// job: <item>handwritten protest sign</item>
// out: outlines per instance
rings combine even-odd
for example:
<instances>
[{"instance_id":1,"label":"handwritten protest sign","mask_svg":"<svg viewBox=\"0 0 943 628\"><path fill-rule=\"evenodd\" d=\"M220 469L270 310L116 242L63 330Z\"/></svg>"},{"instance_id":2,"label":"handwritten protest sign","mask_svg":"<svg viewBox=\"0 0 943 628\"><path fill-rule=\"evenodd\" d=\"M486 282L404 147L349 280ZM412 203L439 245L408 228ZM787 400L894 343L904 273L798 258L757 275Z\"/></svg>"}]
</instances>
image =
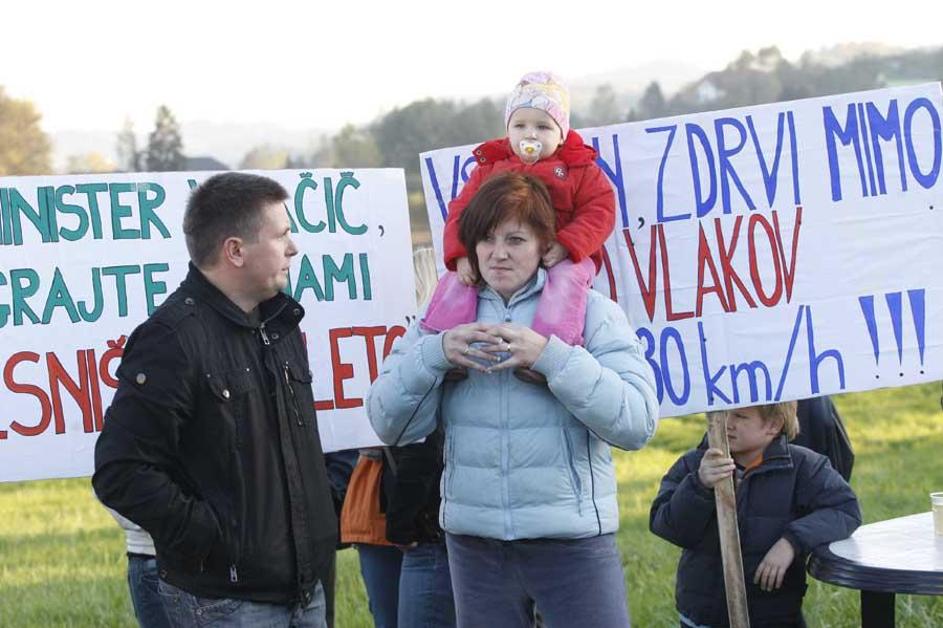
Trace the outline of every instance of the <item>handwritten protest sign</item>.
<instances>
[{"instance_id":1,"label":"handwritten protest sign","mask_svg":"<svg viewBox=\"0 0 943 628\"><path fill-rule=\"evenodd\" d=\"M88 475L93 470L93 447L117 383L114 375L127 337L176 287L187 273L188 256L181 231L182 216L190 189L214 173L153 173L11 178L0 179L0 357L3 379L0 389L0 481ZM292 236L301 253L293 259L288 290L307 310L302 324L312 367L322 441L326 450L379 444L366 419L363 398L392 342L403 333L415 311L410 232L403 170L353 170L279 171L260 173L278 180L290 194L285 206L292 222Z\"/></svg>"},{"instance_id":2,"label":"handwritten protest sign","mask_svg":"<svg viewBox=\"0 0 943 628\"><path fill-rule=\"evenodd\" d=\"M580 132L599 152L598 163L615 187L617 220L596 285L624 306L641 339L647 361L655 371L663 416L943 379L943 200L940 84L927 84L751 107L590 129ZM436 250L441 253L441 232L448 205L475 166L470 146L428 152L419 157Z\"/></svg>"}]
</instances>

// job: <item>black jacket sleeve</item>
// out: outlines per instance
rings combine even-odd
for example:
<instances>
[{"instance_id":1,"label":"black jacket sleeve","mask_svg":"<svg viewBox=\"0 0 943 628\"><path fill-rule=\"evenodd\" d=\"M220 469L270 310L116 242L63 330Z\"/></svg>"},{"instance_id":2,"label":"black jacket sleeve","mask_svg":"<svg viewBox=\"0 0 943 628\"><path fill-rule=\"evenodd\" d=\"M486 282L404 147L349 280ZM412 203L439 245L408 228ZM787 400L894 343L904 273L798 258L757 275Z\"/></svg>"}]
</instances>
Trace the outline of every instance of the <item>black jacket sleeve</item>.
<instances>
[{"instance_id":1,"label":"black jacket sleeve","mask_svg":"<svg viewBox=\"0 0 943 628\"><path fill-rule=\"evenodd\" d=\"M789 523L783 535L798 551L806 553L818 545L844 539L851 535L860 524L862 519L857 498L850 486L831 466L827 457L806 453L797 474L795 499L798 510L805 514Z\"/></svg>"},{"instance_id":2,"label":"black jacket sleeve","mask_svg":"<svg viewBox=\"0 0 943 628\"><path fill-rule=\"evenodd\" d=\"M181 431L189 420L195 370L186 357L175 330L159 322L149 321L140 326L131 336L117 372L119 384L95 448L95 471L92 481L96 494L103 503L144 528L153 538L158 549L171 552L179 558L196 562L204 559L220 533L217 517L208 503L201 498L187 479L178 450Z\"/></svg>"},{"instance_id":3,"label":"black jacket sleeve","mask_svg":"<svg viewBox=\"0 0 943 628\"><path fill-rule=\"evenodd\" d=\"M653 533L683 548L692 548L700 543L716 515L716 509L713 490L703 487L697 477L697 473L703 451L693 450L680 458L663 478L657 495L650 509L650 528Z\"/></svg>"}]
</instances>

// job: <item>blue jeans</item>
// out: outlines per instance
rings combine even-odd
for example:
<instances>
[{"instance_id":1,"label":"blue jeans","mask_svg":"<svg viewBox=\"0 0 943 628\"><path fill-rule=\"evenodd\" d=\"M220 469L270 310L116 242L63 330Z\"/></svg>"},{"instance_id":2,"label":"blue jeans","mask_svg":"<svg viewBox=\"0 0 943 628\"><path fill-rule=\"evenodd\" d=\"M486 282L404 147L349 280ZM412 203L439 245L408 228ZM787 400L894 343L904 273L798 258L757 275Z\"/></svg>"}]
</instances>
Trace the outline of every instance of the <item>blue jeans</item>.
<instances>
[{"instance_id":1,"label":"blue jeans","mask_svg":"<svg viewBox=\"0 0 943 628\"><path fill-rule=\"evenodd\" d=\"M130 595L136 619L141 628L169 628L170 624L164 609L163 604L158 592L158 574L156 558L137 554L128 554L128 570L127 577Z\"/></svg>"},{"instance_id":2,"label":"blue jeans","mask_svg":"<svg viewBox=\"0 0 943 628\"><path fill-rule=\"evenodd\" d=\"M197 628L215 623L236 628L276 627L297 628L327 628L326 615L326 603L324 589L320 582L316 585L310 603L303 607L299 604L291 604L283 605L228 598L204 598L195 596L159 579L158 589L172 625L176 628Z\"/></svg>"},{"instance_id":3,"label":"blue jeans","mask_svg":"<svg viewBox=\"0 0 943 628\"><path fill-rule=\"evenodd\" d=\"M622 628L630 624L624 576L620 558L613 534L581 539L542 539L505 542L469 536L447 534L447 547L459 627L499 626L503 628L526 628L533 625L533 608L535 603L547 627L592 626L596 628Z\"/></svg>"},{"instance_id":4,"label":"blue jeans","mask_svg":"<svg viewBox=\"0 0 943 628\"><path fill-rule=\"evenodd\" d=\"M451 584L447 550L444 543L422 543L415 547L404 551L400 578L399 591L398 621L401 628L450 628L456 626L455 609Z\"/></svg>"},{"instance_id":5,"label":"blue jeans","mask_svg":"<svg viewBox=\"0 0 943 628\"><path fill-rule=\"evenodd\" d=\"M357 544L360 567L368 598L369 608L374 620L374 628L396 628L397 624L400 572L403 555L401 550L394 546L386 546L363 544Z\"/></svg>"}]
</instances>

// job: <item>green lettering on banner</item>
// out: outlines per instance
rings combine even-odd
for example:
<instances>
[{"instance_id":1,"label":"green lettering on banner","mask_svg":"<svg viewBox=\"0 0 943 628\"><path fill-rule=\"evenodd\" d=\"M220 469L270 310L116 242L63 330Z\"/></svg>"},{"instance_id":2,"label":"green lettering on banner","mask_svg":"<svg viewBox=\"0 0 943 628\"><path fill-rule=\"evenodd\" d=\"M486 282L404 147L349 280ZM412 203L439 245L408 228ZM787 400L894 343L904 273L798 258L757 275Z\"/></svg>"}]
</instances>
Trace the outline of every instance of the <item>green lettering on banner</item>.
<instances>
[{"instance_id":1,"label":"green lettering on banner","mask_svg":"<svg viewBox=\"0 0 943 628\"><path fill-rule=\"evenodd\" d=\"M8 321L10 312L9 306L5 304L0 304L0 328L4 327ZM2 272L0 272L0 286L4 286L8 284L6 278Z\"/></svg>"},{"instance_id":2,"label":"green lettering on banner","mask_svg":"<svg viewBox=\"0 0 943 628\"><path fill-rule=\"evenodd\" d=\"M104 302L101 281L101 269L98 267L92 267L92 285L94 304L94 308L88 311L85 300L77 303L79 312L83 320L87 322L94 322L99 319L103 311Z\"/></svg>"},{"instance_id":3,"label":"green lettering on banner","mask_svg":"<svg viewBox=\"0 0 943 628\"><path fill-rule=\"evenodd\" d=\"M359 258L364 298L365 302L372 300L372 290L369 266L368 255L365 253L360 253Z\"/></svg>"},{"instance_id":4,"label":"green lettering on banner","mask_svg":"<svg viewBox=\"0 0 943 628\"><path fill-rule=\"evenodd\" d=\"M43 242L49 242L49 234L48 215L39 212L31 206L15 188L10 188L10 212L12 217L13 239L13 245L23 245L21 215L26 217L35 227L41 237ZM38 195L42 198L42 194Z\"/></svg>"},{"instance_id":5,"label":"green lettering on banner","mask_svg":"<svg viewBox=\"0 0 943 628\"><path fill-rule=\"evenodd\" d=\"M139 183L137 186L138 200L141 224L141 234L143 239L150 239L150 227L152 223L165 239L170 239L170 234L166 227L153 210L159 207L165 200L166 194L163 188L159 185L155 183ZM155 193L153 199L147 195L151 191Z\"/></svg>"},{"instance_id":6,"label":"green lettering on banner","mask_svg":"<svg viewBox=\"0 0 943 628\"><path fill-rule=\"evenodd\" d=\"M344 255L342 266L339 269L333 258L328 255L324 255L322 259L324 274L325 299L328 301L334 301L334 281L347 282L349 298L354 301L357 297L356 281L353 264L353 255L349 253Z\"/></svg>"},{"instance_id":7,"label":"green lettering on banner","mask_svg":"<svg viewBox=\"0 0 943 628\"><path fill-rule=\"evenodd\" d=\"M157 308L154 297L160 294L167 294L167 289L166 282L153 279L153 274L160 272L169 272L169 265L166 263L155 263L151 264L145 264L143 270L145 294L148 315L151 315Z\"/></svg>"},{"instance_id":8,"label":"green lettering on banner","mask_svg":"<svg viewBox=\"0 0 943 628\"><path fill-rule=\"evenodd\" d=\"M141 234L139 230L135 229L126 229L121 226L121 219L132 217L132 206L120 203L119 194L135 192L135 188L134 184L128 183L112 183L108 187L111 210L112 236L114 240L131 239L139 239Z\"/></svg>"},{"instance_id":9,"label":"green lettering on banner","mask_svg":"<svg viewBox=\"0 0 943 628\"><path fill-rule=\"evenodd\" d=\"M59 240L57 217L55 206L55 192L53 187L49 186L44 186L37 189L37 197L40 214L46 217L48 241L51 242L58 242ZM44 238L43 242L47 242Z\"/></svg>"},{"instance_id":10,"label":"green lettering on banner","mask_svg":"<svg viewBox=\"0 0 943 628\"><path fill-rule=\"evenodd\" d=\"M14 324L15 326L22 325L24 315L34 324L38 323L40 319L26 302L27 298L32 296L38 291L39 285L39 280L38 273L32 269L14 269L10 271L10 279L12 286L12 297ZM22 285L21 279L27 279L27 286Z\"/></svg>"},{"instance_id":11,"label":"green lettering on banner","mask_svg":"<svg viewBox=\"0 0 943 628\"><path fill-rule=\"evenodd\" d=\"M328 221L328 229L329 233L336 233L336 218L333 188L333 181L328 177L324 177L324 195Z\"/></svg>"},{"instance_id":12,"label":"green lettering on banner","mask_svg":"<svg viewBox=\"0 0 943 628\"><path fill-rule=\"evenodd\" d=\"M75 193L75 188L70 185L62 185L55 189L55 206L57 211L63 214L74 214L79 220L77 229L70 229L63 227L59 230L59 234L67 241L76 241L81 239L87 233L89 226L89 218L87 213L81 206L65 202L64 195L71 195Z\"/></svg>"},{"instance_id":13,"label":"green lettering on banner","mask_svg":"<svg viewBox=\"0 0 943 628\"><path fill-rule=\"evenodd\" d=\"M128 313L128 304L126 279L127 275L141 272L140 266L134 265L120 265L116 266L106 267L102 269L102 274L106 276L114 276L116 286L119 317L126 317Z\"/></svg>"},{"instance_id":14,"label":"green lettering on banner","mask_svg":"<svg viewBox=\"0 0 943 628\"><path fill-rule=\"evenodd\" d=\"M6 188L0 188L0 213L2 213L2 241L3 245L8 245L12 244L12 228L11 223L9 190Z\"/></svg>"},{"instance_id":15,"label":"green lettering on banner","mask_svg":"<svg viewBox=\"0 0 943 628\"><path fill-rule=\"evenodd\" d=\"M103 183L86 183L76 185L76 192L86 195L92 230L94 240L102 239L102 229L100 211L97 194L108 191L108 186Z\"/></svg>"},{"instance_id":16,"label":"green lettering on banner","mask_svg":"<svg viewBox=\"0 0 943 628\"><path fill-rule=\"evenodd\" d=\"M350 235L361 235L367 231L367 226L362 224L355 227L350 225L346 219L343 208L343 197L345 188L352 187L356 190L360 187L360 183L354 177L352 172L341 172L341 178L336 188L334 207L338 223L340 223L342 229Z\"/></svg>"},{"instance_id":17,"label":"green lettering on banner","mask_svg":"<svg viewBox=\"0 0 943 628\"><path fill-rule=\"evenodd\" d=\"M313 180L311 172L305 172L300 175L301 179L297 185L294 196L294 200L295 212L299 222L305 231L311 233L319 233L325 229L326 225L324 221L320 221L316 224L310 223L304 213L304 202L305 192L309 190L313 191L317 190L317 183Z\"/></svg>"},{"instance_id":18,"label":"green lettering on banner","mask_svg":"<svg viewBox=\"0 0 943 628\"><path fill-rule=\"evenodd\" d=\"M79 314L74 303L63 278L60 269L56 267L54 273L51 286L47 297L46 304L43 311L42 324L46 325L51 322L55 308L60 307L64 308L72 323L77 323L80 319Z\"/></svg>"},{"instance_id":19,"label":"green lettering on banner","mask_svg":"<svg viewBox=\"0 0 943 628\"><path fill-rule=\"evenodd\" d=\"M296 301L300 301L305 290L309 289L313 290L315 297L317 301L323 301L325 297L323 290L314 272L307 255L303 254L301 260L301 266L298 280L295 286L293 297Z\"/></svg>"}]
</instances>

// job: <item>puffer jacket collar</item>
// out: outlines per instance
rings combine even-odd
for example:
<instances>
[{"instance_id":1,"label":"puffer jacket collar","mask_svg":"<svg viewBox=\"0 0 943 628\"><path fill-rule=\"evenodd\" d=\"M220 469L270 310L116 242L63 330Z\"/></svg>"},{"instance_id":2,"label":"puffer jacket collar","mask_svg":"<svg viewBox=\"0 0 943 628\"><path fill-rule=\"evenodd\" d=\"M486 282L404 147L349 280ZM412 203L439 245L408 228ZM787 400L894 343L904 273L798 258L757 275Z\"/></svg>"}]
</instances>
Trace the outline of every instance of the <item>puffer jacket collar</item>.
<instances>
[{"instance_id":1,"label":"puffer jacket collar","mask_svg":"<svg viewBox=\"0 0 943 628\"><path fill-rule=\"evenodd\" d=\"M594 162L597 156L596 150L585 144L582 137L575 131L570 130L562 146L549 159L558 159L570 167L586 165ZM479 164L491 163L508 159L523 163L511 148L508 137L491 140L480 145L474 149L473 154Z\"/></svg>"},{"instance_id":2,"label":"puffer jacket collar","mask_svg":"<svg viewBox=\"0 0 943 628\"><path fill-rule=\"evenodd\" d=\"M537 271L533 277L508 300L507 307L510 307L538 293L543 289L546 279L546 270L542 267L538 267ZM503 304L504 300L502 296L485 283L479 290L479 297L489 301L497 301Z\"/></svg>"}]
</instances>

